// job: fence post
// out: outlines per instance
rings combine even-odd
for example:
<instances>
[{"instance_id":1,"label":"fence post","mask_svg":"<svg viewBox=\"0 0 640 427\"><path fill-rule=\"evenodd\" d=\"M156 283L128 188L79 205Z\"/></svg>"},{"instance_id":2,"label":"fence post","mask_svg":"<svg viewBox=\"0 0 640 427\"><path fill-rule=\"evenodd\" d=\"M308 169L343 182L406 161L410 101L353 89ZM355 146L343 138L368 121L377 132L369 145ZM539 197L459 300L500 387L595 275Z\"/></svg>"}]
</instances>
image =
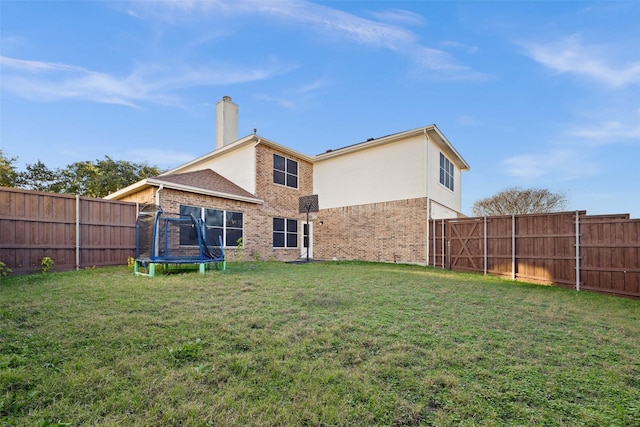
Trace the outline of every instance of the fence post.
<instances>
[{"instance_id":1,"label":"fence post","mask_svg":"<svg viewBox=\"0 0 640 427\"><path fill-rule=\"evenodd\" d=\"M576 211L575 229L576 237L575 239L576 243L576 291L580 291L581 270L580 267L580 230L579 215L579 211Z\"/></svg>"},{"instance_id":2,"label":"fence post","mask_svg":"<svg viewBox=\"0 0 640 427\"><path fill-rule=\"evenodd\" d=\"M80 207L80 196L76 195L76 239L75 245L76 247L75 253L76 263L76 270L80 270L80 241L81 243L80 234L80 216L81 212Z\"/></svg>"},{"instance_id":3,"label":"fence post","mask_svg":"<svg viewBox=\"0 0 640 427\"><path fill-rule=\"evenodd\" d=\"M488 266L488 250L487 229L487 217L485 216L483 217L484 221L484 229L483 233L484 237L484 242L483 246L484 254L484 259L483 270L485 276L487 274Z\"/></svg>"},{"instance_id":4,"label":"fence post","mask_svg":"<svg viewBox=\"0 0 640 427\"><path fill-rule=\"evenodd\" d=\"M442 249L441 266L443 270L445 267L445 257L446 253L445 246L445 220L441 218L442 230Z\"/></svg>"},{"instance_id":5,"label":"fence post","mask_svg":"<svg viewBox=\"0 0 640 427\"><path fill-rule=\"evenodd\" d=\"M433 255L434 261L433 266L436 267L437 265L437 223L436 219L433 219Z\"/></svg>"},{"instance_id":6,"label":"fence post","mask_svg":"<svg viewBox=\"0 0 640 427\"><path fill-rule=\"evenodd\" d=\"M516 238L515 233L516 229L515 224L515 215L512 215L512 280L515 280L516 278L515 265L516 267Z\"/></svg>"}]
</instances>

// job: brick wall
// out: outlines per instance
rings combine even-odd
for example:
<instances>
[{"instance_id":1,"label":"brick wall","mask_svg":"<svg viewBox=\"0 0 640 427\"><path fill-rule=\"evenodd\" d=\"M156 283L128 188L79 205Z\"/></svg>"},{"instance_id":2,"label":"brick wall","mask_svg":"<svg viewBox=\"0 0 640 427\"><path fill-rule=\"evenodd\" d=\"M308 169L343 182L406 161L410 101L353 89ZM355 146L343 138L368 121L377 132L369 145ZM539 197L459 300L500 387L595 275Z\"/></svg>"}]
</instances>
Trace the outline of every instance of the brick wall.
<instances>
[{"instance_id":1,"label":"brick wall","mask_svg":"<svg viewBox=\"0 0 640 427\"><path fill-rule=\"evenodd\" d=\"M243 228L244 234L242 251L237 251L235 245L225 247L225 253L227 260L233 261L239 256L244 259L247 259L249 254L255 249L255 237L253 232L256 228L256 224L261 222L259 210L259 205L253 203L231 200L223 198L180 191L166 188L161 191L160 202L161 206L165 215L178 215L180 211L180 205L184 205L237 212L243 212Z\"/></svg>"},{"instance_id":2,"label":"brick wall","mask_svg":"<svg viewBox=\"0 0 640 427\"><path fill-rule=\"evenodd\" d=\"M426 217L427 203L426 198L404 200L320 210L314 223L314 259L360 260L426 264Z\"/></svg>"},{"instance_id":3,"label":"brick wall","mask_svg":"<svg viewBox=\"0 0 640 427\"><path fill-rule=\"evenodd\" d=\"M266 254L265 259L288 260L294 260L300 257L301 248L286 249L272 247L273 221L274 217L304 220L307 214L298 214L298 197L311 195L313 191L313 164L265 145L257 145L256 150L256 196L264 201L260 209L262 220L256 237L258 250ZM298 185L297 189L273 183L273 153L298 161ZM302 234L302 226L298 229L300 242Z\"/></svg>"},{"instance_id":4,"label":"brick wall","mask_svg":"<svg viewBox=\"0 0 640 427\"><path fill-rule=\"evenodd\" d=\"M298 213L298 197L313 194L313 164L260 143L256 148L256 197L263 200L262 205L167 189L161 191L161 205L166 214L178 214L180 204L186 205L240 212L244 213L243 236L243 251L238 251L233 247L226 247L227 260L234 261L238 256L246 261L258 257L264 260L294 260L300 257L302 248L273 248L273 217L296 219L304 223L307 215ZM426 198L413 199L321 210L309 216L313 224L313 254L315 259L362 260L411 263L426 263ZM273 153L298 161L298 189L273 183ZM148 189L126 199L143 203L155 203L155 189ZM300 243L303 230L302 224L298 230ZM321 195L319 203L322 208Z\"/></svg>"},{"instance_id":5,"label":"brick wall","mask_svg":"<svg viewBox=\"0 0 640 427\"><path fill-rule=\"evenodd\" d=\"M263 200L264 204L259 204L230 200L222 198L179 191L164 188L160 196L160 205L167 215L178 215L180 205L210 208L243 213L243 248L240 252L233 246L226 248L226 258L231 261L239 257L245 261L258 257L264 260L294 260L300 257L301 248L273 248L273 217L303 220L307 215L298 213L298 200L300 196L312 194L313 184L313 172L311 163L264 145L257 145L256 150L256 197ZM273 153L298 161L298 189L292 188L273 183ZM151 188L127 197L126 200L143 203L155 203L156 188ZM301 241L303 228L299 227L299 241Z\"/></svg>"}]
</instances>

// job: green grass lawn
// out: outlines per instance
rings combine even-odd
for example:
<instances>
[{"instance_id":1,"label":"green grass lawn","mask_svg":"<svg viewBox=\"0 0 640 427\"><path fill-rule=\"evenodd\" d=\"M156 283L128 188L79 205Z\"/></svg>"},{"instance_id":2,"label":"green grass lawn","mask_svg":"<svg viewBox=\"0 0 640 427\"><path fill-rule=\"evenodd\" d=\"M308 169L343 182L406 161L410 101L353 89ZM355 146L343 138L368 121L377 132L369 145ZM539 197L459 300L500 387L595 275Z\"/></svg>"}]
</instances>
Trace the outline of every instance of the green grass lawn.
<instances>
[{"instance_id":1,"label":"green grass lawn","mask_svg":"<svg viewBox=\"0 0 640 427\"><path fill-rule=\"evenodd\" d=\"M491 426L508 425L625 426L640 425L640 301L413 266L369 263L318 263L295 265L270 262L229 263L227 271L137 277L126 267L0 278L0 425L182 425L293 425L384 425Z\"/></svg>"}]
</instances>

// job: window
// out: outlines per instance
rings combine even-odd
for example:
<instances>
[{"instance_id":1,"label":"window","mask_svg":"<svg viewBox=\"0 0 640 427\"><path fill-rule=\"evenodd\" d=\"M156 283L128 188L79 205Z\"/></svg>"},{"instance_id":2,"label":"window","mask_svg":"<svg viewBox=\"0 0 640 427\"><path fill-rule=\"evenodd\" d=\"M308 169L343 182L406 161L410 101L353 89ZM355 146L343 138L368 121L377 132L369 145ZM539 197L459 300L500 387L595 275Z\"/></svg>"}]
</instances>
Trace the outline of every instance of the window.
<instances>
[{"instance_id":1,"label":"window","mask_svg":"<svg viewBox=\"0 0 640 427\"><path fill-rule=\"evenodd\" d=\"M273 247L278 248L294 248L298 247L298 221L293 219L273 218Z\"/></svg>"},{"instance_id":2,"label":"window","mask_svg":"<svg viewBox=\"0 0 640 427\"><path fill-rule=\"evenodd\" d=\"M184 223L180 222L180 236L179 240L181 245L185 245L196 246L198 245L197 233L190 223ZM201 209L199 208L188 206L180 206L180 217L188 217L192 214L196 219L201 217Z\"/></svg>"},{"instance_id":3,"label":"window","mask_svg":"<svg viewBox=\"0 0 640 427\"><path fill-rule=\"evenodd\" d=\"M273 165L274 173L273 171L274 183L287 186L293 188L298 188L298 162L276 154L273 154Z\"/></svg>"},{"instance_id":4,"label":"window","mask_svg":"<svg viewBox=\"0 0 640 427\"><path fill-rule=\"evenodd\" d=\"M440 153L440 183L454 192L454 167L448 158L445 157L443 153Z\"/></svg>"},{"instance_id":5,"label":"window","mask_svg":"<svg viewBox=\"0 0 640 427\"><path fill-rule=\"evenodd\" d=\"M207 232L207 241L212 246L219 246L219 239L222 237L223 246L237 246L238 240L243 237L243 213L196 207L180 205L180 215L193 215L194 217L203 219ZM198 245L196 234L191 231L191 226L186 224L182 226L180 234L180 245Z\"/></svg>"}]
</instances>

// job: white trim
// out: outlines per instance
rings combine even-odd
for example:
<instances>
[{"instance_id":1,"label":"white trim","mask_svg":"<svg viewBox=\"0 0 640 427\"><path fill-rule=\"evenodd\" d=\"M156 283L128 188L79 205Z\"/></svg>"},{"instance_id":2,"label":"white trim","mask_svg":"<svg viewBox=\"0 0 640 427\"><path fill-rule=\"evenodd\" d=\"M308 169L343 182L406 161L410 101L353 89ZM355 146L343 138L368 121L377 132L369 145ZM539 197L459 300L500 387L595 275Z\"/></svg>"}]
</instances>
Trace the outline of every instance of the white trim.
<instances>
[{"instance_id":1,"label":"white trim","mask_svg":"<svg viewBox=\"0 0 640 427\"><path fill-rule=\"evenodd\" d=\"M162 174L160 176L175 174L197 164L219 156L231 151L238 149L248 144L253 143L256 145L262 144L269 146L289 155L308 162L313 163L314 159L306 155L257 135L252 134L238 140L181 165Z\"/></svg>"},{"instance_id":2,"label":"white trim","mask_svg":"<svg viewBox=\"0 0 640 427\"><path fill-rule=\"evenodd\" d=\"M173 183L154 179L147 179L147 183L153 186L158 186L163 185L166 190L167 188L177 190L212 196L258 204L262 204L264 202L260 199L221 192L203 189L202 188Z\"/></svg>"},{"instance_id":3,"label":"white trim","mask_svg":"<svg viewBox=\"0 0 640 427\"><path fill-rule=\"evenodd\" d=\"M147 185L148 178L139 181L135 183L114 192L104 197L104 199L111 200L116 200L120 198L136 192L146 185Z\"/></svg>"},{"instance_id":4,"label":"white trim","mask_svg":"<svg viewBox=\"0 0 640 427\"><path fill-rule=\"evenodd\" d=\"M411 137L430 132L436 135L439 142L435 141L445 152L449 152L453 158L457 161L461 170L467 170L471 168L455 148L439 130L434 124L429 126L415 129L386 136L346 147L328 151L322 154L315 156L315 161L320 161L327 160L332 158L382 145L387 144L400 140L404 140Z\"/></svg>"},{"instance_id":5,"label":"white trim","mask_svg":"<svg viewBox=\"0 0 640 427\"><path fill-rule=\"evenodd\" d=\"M162 187L162 189L171 189L190 192L205 195L258 204L264 203L261 199L250 197L209 190L191 186L169 182L160 179L146 178L138 182L108 195L103 198L110 200L118 199L141 190L144 186L153 187Z\"/></svg>"}]
</instances>

